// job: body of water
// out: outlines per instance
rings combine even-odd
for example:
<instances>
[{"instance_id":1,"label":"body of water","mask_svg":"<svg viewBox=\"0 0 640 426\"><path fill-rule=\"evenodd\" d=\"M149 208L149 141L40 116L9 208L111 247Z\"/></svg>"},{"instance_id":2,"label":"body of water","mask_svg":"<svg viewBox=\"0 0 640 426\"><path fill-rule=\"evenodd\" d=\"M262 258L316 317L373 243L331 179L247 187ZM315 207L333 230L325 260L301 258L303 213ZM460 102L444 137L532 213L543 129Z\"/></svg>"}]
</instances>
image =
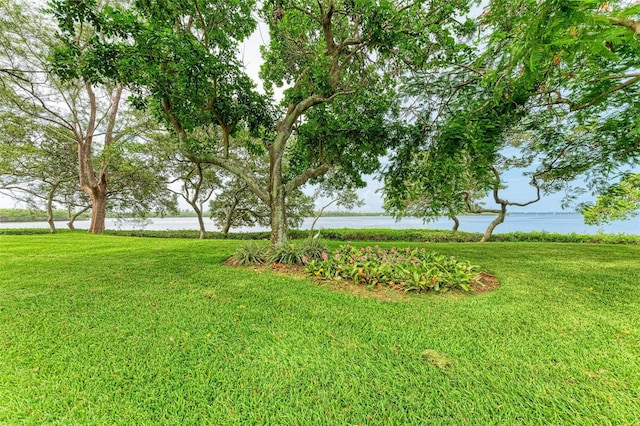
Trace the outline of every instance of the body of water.
<instances>
[{"instance_id":1,"label":"body of water","mask_svg":"<svg viewBox=\"0 0 640 426\"><path fill-rule=\"evenodd\" d=\"M640 218L636 217L628 221L618 221L601 226L584 225L582 215L575 213L515 213L507 216L504 223L497 227L493 233L528 232L536 232L592 234L602 233L640 235ZM323 217L318 220L314 229L351 228L433 229L452 229L453 222L445 217L426 224L419 218L405 218L399 221L389 216L350 216L346 217ZM198 230L198 225L196 217L169 217L165 218L154 218L143 221L135 220L107 219L107 229L135 230L139 229L156 230ZM489 224L496 217L489 215L460 216L460 231L473 232L484 232ZM0 228L47 228L46 222L21 222L19 223L0 223ZM268 231L267 227L243 227L232 229L231 232ZM77 229L88 229L89 221L76 221L75 225ZM219 231L208 218L205 223L207 231ZM309 218L303 222L301 229L309 229L313 220ZM66 222L55 222L60 229L66 228Z\"/></svg>"}]
</instances>

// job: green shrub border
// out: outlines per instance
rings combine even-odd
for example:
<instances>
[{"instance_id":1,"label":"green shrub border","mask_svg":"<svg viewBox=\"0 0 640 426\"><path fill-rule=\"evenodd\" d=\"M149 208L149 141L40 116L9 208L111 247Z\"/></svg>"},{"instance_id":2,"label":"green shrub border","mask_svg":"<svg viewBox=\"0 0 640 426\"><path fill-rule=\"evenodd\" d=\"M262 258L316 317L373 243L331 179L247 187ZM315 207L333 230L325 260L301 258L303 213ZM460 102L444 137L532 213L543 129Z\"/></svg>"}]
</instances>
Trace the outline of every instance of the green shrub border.
<instances>
[{"instance_id":1,"label":"green shrub border","mask_svg":"<svg viewBox=\"0 0 640 426\"><path fill-rule=\"evenodd\" d=\"M410 242L477 242L481 239L482 233L454 232L444 230L396 229L322 229L321 238L326 241L356 241L379 242L403 241ZM544 242L604 244L621 244L640 245L640 236L625 234L564 234L544 232L513 232L515 233L494 234L489 243L494 242ZM134 237L161 238L198 238L199 234L197 230L157 231L147 230L107 230L104 234L111 235ZM230 233L226 235L218 232L207 232L207 239L258 240L269 240L271 234L267 231L256 232ZM49 230L45 228L6 228L0 230L0 235L26 235L49 234ZM289 234L290 238L295 240L308 238L308 230L292 230ZM59 229L59 233L76 232L87 232L83 230L70 231L66 229Z\"/></svg>"}]
</instances>

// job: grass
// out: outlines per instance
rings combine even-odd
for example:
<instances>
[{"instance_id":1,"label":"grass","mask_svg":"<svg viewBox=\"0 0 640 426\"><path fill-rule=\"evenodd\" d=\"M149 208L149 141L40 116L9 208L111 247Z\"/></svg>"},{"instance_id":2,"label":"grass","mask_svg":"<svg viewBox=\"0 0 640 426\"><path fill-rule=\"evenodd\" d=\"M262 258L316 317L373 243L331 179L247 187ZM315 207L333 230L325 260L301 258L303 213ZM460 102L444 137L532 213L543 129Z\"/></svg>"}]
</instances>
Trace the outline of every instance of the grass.
<instances>
[{"instance_id":1,"label":"grass","mask_svg":"<svg viewBox=\"0 0 640 426\"><path fill-rule=\"evenodd\" d=\"M494 272L503 283L496 291L482 295L409 295L397 303L345 294L303 279L273 273L226 267L222 263L242 241L129 238L64 232L56 235L0 236L0 424L195 424L298 424L302 425L365 424L473 424L640 425L640 247L636 245L521 243L438 243L432 250L470 260ZM379 245L410 245L398 242Z\"/></svg>"}]
</instances>

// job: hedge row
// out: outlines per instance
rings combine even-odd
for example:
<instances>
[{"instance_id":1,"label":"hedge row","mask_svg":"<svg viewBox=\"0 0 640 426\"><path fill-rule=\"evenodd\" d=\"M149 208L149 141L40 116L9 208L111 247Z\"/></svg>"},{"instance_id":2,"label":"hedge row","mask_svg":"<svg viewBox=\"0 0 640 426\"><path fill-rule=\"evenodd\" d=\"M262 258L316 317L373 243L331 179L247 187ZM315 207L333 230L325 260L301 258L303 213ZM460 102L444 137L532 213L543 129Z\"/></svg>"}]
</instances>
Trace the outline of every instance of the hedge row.
<instances>
[{"instance_id":1,"label":"hedge row","mask_svg":"<svg viewBox=\"0 0 640 426\"><path fill-rule=\"evenodd\" d=\"M320 233L320 237L325 240L340 241L360 241L383 242L394 241L417 242L477 242L482 238L482 233L454 232L443 230L397 229L323 229ZM494 234L491 241L498 242L548 242L581 243L634 244L640 244L640 236L623 234L565 234L542 232L516 232L503 234ZM137 237L166 238L198 238L198 231L192 230L164 231L138 230L107 230L105 234L122 236ZM257 232L230 233L225 236L218 232L207 232L207 238L212 239L259 240L267 240L271 237L269 231ZM23 235L48 234L49 230L45 228L31 229L9 229L0 229L0 234ZM304 230L291 230L290 239L303 239L309 237L309 232ZM72 232L62 228L59 232ZM80 230L75 232L86 232Z\"/></svg>"}]
</instances>

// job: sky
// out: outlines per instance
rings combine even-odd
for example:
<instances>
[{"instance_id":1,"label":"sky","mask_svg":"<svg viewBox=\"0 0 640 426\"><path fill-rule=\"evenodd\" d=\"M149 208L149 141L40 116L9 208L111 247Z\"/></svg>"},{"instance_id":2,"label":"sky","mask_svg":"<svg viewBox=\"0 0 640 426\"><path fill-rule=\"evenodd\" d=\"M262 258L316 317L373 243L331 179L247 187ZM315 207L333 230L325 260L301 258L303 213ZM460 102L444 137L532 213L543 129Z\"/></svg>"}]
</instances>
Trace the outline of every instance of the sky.
<instances>
[{"instance_id":1,"label":"sky","mask_svg":"<svg viewBox=\"0 0 640 426\"><path fill-rule=\"evenodd\" d=\"M269 39L268 28L262 23L258 27L254 34L242 44L239 54L247 72L261 89L258 75L262 60L260 52L260 46L267 43ZM526 202L535 197L535 190L528 184L529 178L522 175L521 171L514 170L505 172L503 176L504 183L509 187L501 192L501 197L513 202ZM382 195L379 191L381 184L374 176L367 176L365 180L368 184L366 188L358 190L358 195L364 200L364 205L356 210L363 212L379 212L383 211ZM555 212L562 211L562 194L554 194L545 196L538 202L524 208L516 207L511 207L509 211L532 212ZM0 208L14 208L16 203L8 197L0 195ZM320 198L315 205L320 208L331 200ZM489 198L486 203L486 207L491 208L497 207ZM593 200L593 197L586 196L581 198L580 202ZM281 98L283 91L276 91L276 98ZM306 193L312 194L313 188L307 188ZM184 209L189 207L185 204L180 206ZM571 207L566 211L575 211ZM473 10L479 14L480 9ZM333 207L329 210L339 210Z\"/></svg>"}]
</instances>

